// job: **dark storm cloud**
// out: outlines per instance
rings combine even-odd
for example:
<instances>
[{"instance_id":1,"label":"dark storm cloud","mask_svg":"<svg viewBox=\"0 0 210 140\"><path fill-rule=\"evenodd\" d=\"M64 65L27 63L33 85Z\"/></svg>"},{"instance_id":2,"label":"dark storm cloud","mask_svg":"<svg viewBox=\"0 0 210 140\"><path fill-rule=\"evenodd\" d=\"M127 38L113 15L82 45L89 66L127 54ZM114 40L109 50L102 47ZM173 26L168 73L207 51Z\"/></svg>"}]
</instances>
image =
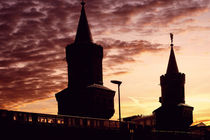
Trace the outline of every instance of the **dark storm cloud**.
<instances>
[{"instance_id":1,"label":"dark storm cloud","mask_svg":"<svg viewBox=\"0 0 210 140\"><path fill-rule=\"evenodd\" d=\"M0 108L9 108L24 103L30 102L36 100L47 98L56 92L66 87L67 81L67 77L65 57L65 46L73 42L81 7L78 0L30 0L9 0L7 1L0 1L0 88ZM93 35L96 36L102 34L108 30L120 32L129 32L133 30L137 30L144 32L148 32L148 30L144 30L143 26L157 23L163 25L166 23L173 22L175 18L180 18L201 12L205 10L207 5L202 0L198 2L194 1L185 0L178 2L174 0L147 0L143 1L135 0L92 0L87 2L86 11ZM125 73L128 71L118 67L122 64L135 62L134 56L138 55L144 52L157 52L163 50L160 44L151 44L149 41L139 40L127 42L119 40L100 38L96 40L99 44L103 45L105 54L104 65L105 71L108 71L108 67L112 69L116 68L120 71L113 71L112 74L120 74ZM139 16L137 26L132 20L132 16Z\"/></svg>"}]
</instances>

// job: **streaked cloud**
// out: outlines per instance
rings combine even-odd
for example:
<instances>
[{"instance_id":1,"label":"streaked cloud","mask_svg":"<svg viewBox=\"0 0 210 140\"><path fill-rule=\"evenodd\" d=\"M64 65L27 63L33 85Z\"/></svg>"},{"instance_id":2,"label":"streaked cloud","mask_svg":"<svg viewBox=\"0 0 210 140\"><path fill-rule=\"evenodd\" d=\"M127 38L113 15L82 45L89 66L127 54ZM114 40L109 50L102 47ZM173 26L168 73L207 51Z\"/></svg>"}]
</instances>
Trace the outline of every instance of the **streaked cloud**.
<instances>
[{"instance_id":1,"label":"streaked cloud","mask_svg":"<svg viewBox=\"0 0 210 140\"><path fill-rule=\"evenodd\" d=\"M14 0L10 1L0 1L0 90L0 108L9 108L34 101L53 97L55 93L67 86L67 75L65 57L65 46L73 41L76 30L81 8L78 0L67 1L63 0ZM116 34L121 34L134 32L138 32L144 34L151 34L160 30L160 28L171 23L177 22L185 17L197 15L208 10L209 0L203 0L198 1L190 0L185 0L177 2L176 0L147 0L143 1L133 0L128 1L126 0L93 0L87 2L86 10L91 29L95 38L95 42L104 46L104 64L105 74L125 74L130 70L122 66L124 63L136 63L135 55L136 56L146 52L155 53L166 49L160 44L151 42L142 38L138 39L129 39L132 41L126 41L109 36L105 33ZM191 21L195 20L192 17Z\"/></svg>"}]
</instances>

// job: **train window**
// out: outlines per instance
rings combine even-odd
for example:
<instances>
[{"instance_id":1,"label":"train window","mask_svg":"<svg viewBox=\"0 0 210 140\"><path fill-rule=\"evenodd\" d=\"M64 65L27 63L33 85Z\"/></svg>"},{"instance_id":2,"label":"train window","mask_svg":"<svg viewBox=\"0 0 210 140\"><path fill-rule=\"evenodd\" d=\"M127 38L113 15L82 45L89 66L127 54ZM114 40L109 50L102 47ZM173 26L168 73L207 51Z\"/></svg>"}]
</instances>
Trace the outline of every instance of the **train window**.
<instances>
[{"instance_id":1,"label":"train window","mask_svg":"<svg viewBox=\"0 0 210 140\"><path fill-rule=\"evenodd\" d=\"M47 120L44 116L42 119L43 124L44 123L48 122L47 121Z\"/></svg>"},{"instance_id":2,"label":"train window","mask_svg":"<svg viewBox=\"0 0 210 140\"><path fill-rule=\"evenodd\" d=\"M117 128L119 124L119 122L115 121L110 121L110 128Z\"/></svg>"},{"instance_id":3,"label":"train window","mask_svg":"<svg viewBox=\"0 0 210 140\"><path fill-rule=\"evenodd\" d=\"M53 119L52 118L48 118L47 121L47 123L53 123Z\"/></svg>"},{"instance_id":4,"label":"train window","mask_svg":"<svg viewBox=\"0 0 210 140\"><path fill-rule=\"evenodd\" d=\"M116 127L119 128L120 127L120 123L118 122L116 122Z\"/></svg>"},{"instance_id":5,"label":"train window","mask_svg":"<svg viewBox=\"0 0 210 140\"><path fill-rule=\"evenodd\" d=\"M60 118L58 118L57 121L58 124L64 124L64 120Z\"/></svg>"},{"instance_id":6,"label":"train window","mask_svg":"<svg viewBox=\"0 0 210 140\"><path fill-rule=\"evenodd\" d=\"M73 118L71 118L72 125L75 126L75 119Z\"/></svg>"},{"instance_id":7,"label":"train window","mask_svg":"<svg viewBox=\"0 0 210 140\"><path fill-rule=\"evenodd\" d=\"M41 119L38 115L38 120L37 118L38 122L41 122Z\"/></svg>"},{"instance_id":8,"label":"train window","mask_svg":"<svg viewBox=\"0 0 210 140\"><path fill-rule=\"evenodd\" d=\"M113 121L109 121L109 125L111 129L112 127L113 129L114 125Z\"/></svg>"},{"instance_id":9,"label":"train window","mask_svg":"<svg viewBox=\"0 0 210 140\"><path fill-rule=\"evenodd\" d=\"M43 123L47 123L47 118L39 116L38 117L38 122Z\"/></svg>"},{"instance_id":10,"label":"train window","mask_svg":"<svg viewBox=\"0 0 210 140\"><path fill-rule=\"evenodd\" d=\"M80 123L80 126L83 126L83 120L81 119L79 119Z\"/></svg>"},{"instance_id":11,"label":"train window","mask_svg":"<svg viewBox=\"0 0 210 140\"><path fill-rule=\"evenodd\" d=\"M97 127L96 120L93 120L93 125L95 129Z\"/></svg>"},{"instance_id":12,"label":"train window","mask_svg":"<svg viewBox=\"0 0 210 140\"><path fill-rule=\"evenodd\" d=\"M17 114L14 114L13 119L13 120L17 120Z\"/></svg>"},{"instance_id":13,"label":"train window","mask_svg":"<svg viewBox=\"0 0 210 140\"><path fill-rule=\"evenodd\" d=\"M30 114L28 117L28 121L31 122L32 122L32 116Z\"/></svg>"},{"instance_id":14,"label":"train window","mask_svg":"<svg viewBox=\"0 0 210 140\"><path fill-rule=\"evenodd\" d=\"M142 125L144 125L144 122L142 121L139 123Z\"/></svg>"},{"instance_id":15,"label":"train window","mask_svg":"<svg viewBox=\"0 0 210 140\"><path fill-rule=\"evenodd\" d=\"M106 120L104 122L104 127L109 128L109 122L110 121Z\"/></svg>"},{"instance_id":16,"label":"train window","mask_svg":"<svg viewBox=\"0 0 210 140\"><path fill-rule=\"evenodd\" d=\"M134 133L134 130L132 129L130 129L130 133Z\"/></svg>"},{"instance_id":17,"label":"train window","mask_svg":"<svg viewBox=\"0 0 210 140\"><path fill-rule=\"evenodd\" d=\"M24 114L24 121L28 121L28 119L27 114Z\"/></svg>"},{"instance_id":18,"label":"train window","mask_svg":"<svg viewBox=\"0 0 210 140\"><path fill-rule=\"evenodd\" d=\"M46 118L42 117L41 116L41 121L42 123L46 123Z\"/></svg>"},{"instance_id":19,"label":"train window","mask_svg":"<svg viewBox=\"0 0 210 140\"><path fill-rule=\"evenodd\" d=\"M154 126L154 120L152 120L151 123L152 126Z\"/></svg>"},{"instance_id":20,"label":"train window","mask_svg":"<svg viewBox=\"0 0 210 140\"><path fill-rule=\"evenodd\" d=\"M56 123L56 118L52 118L52 123Z\"/></svg>"},{"instance_id":21,"label":"train window","mask_svg":"<svg viewBox=\"0 0 210 140\"><path fill-rule=\"evenodd\" d=\"M91 124L90 120L87 120L87 125L89 128Z\"/></svg>"},{"instance_id":22,"label":"train window","mask_svg":"<svg viewBox=\"0 0 210 140\"><path fill-rule=\"evenodd\" d=\"M100 121L98 120L96 120L97 127L100 127Z\"/></svg>"},{"instance_id":23,"label":"train window","mask_svg":"<svg viewBox=\"0 0 210 140\"><path fill-rule=\"evenodd\" d=\"M151 121L150 120L146 120L146 125L150 126L151 125Z\"/></svg>"},{"instance_id":24,"label":"train window","mask_svg":"<svg viewBox=\"0 0 210 140\"><path fill-rule=\"evenodd\" d=\"M115 127L115 122L114 121L110 121L110 124L111 128L115 128L116 126Z\"/></svg>"},{"instance_id":25,"label":"train window","mask_svg":"<svg viewBox=\"0 0 210 140\"><path fill-rule=\"evenodd\" d=\"M68 121L68 126L71 126L72 125L71 118L68 118L67 123Z\"/></svg>"}]
</instances>

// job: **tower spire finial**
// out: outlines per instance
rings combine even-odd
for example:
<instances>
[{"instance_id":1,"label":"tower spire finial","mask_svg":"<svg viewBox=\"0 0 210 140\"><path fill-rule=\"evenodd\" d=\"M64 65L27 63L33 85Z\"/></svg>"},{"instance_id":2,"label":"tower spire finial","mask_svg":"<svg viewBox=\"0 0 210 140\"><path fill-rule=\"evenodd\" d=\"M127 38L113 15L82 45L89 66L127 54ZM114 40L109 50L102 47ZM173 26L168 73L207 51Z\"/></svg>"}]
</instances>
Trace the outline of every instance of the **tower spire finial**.
<instances>
[{"instance_id":1,"label":"tower spire finial","mask_svg":"<svg viewBox=\"0 0 210 140\"><path fill-rule=\"evenodd\" d=\"M175 54L173 48L173 34L171 33L170 32L171 43L170 47L171 45L171 50L170 54L169 59L167 70L166 74L167 72L167 74L178 73L179 71L178 72L178 67L176 61Z\"/></svg>"},{"instance_id":2,"label":"tower spire finial","mask_svg":"<svg viewBox=\"0 0 210 140\"><path fill-rule=\"evenodd\" d=\"M81 5L84 6L85 5L85 1L83 0L82 0Z\"/></svg>"},{"instance_id":3,"label":"tower spire finial","mask_svg":"<svg viewBox=\"0 0 210 140\"><path fill-rule=\"evenodd\" d=\"M174 34L170 33L171 43L171 47L173 47L173 35Z\"/></svg>"},{"instance_id":4,"label":"tower spire finial","mask_svg":"<svg viewBox=\"0 0 210 140\"><path fill-rule=\"evenodd\" d=\"M84 8L85 3L84 0L82 0L81 4L82 6L81 13L78 26L75 40L75 43L88 43L93 42L92 36L90 30L88 23L88 22L85 11L85 6Z\"/></svg>"}]
</instances>

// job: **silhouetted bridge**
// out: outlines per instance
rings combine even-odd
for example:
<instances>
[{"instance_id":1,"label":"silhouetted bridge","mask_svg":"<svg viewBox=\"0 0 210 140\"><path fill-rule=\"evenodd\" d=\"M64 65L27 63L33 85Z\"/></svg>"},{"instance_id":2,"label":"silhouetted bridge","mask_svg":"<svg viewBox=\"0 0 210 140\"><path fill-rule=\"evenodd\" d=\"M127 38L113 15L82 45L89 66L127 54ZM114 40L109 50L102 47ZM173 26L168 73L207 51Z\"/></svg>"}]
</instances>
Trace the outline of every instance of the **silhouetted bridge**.
<instances>
[{"instance_id":1,"label":"silhouetted bridge","mask_svg":"<svg viewBox=\"0 0 210 140\"><path fill-rule=\"evenodd\" d=\"M76 140L83 140L87 139L96 140L113 140L111 139L118 140L149 140L166 139L170 137L170 140L174 140L182 138L189 139L198 140L201 138L198 136L188 132L184 132L180 133L176 132L171 133L167 132L155 131L151 128L147 126L143 127L142 125L136 124L132 122L121 122L112 120L102 119L83 117L72 116L58 115L54 115L35 113L31 113L15 111L0 110L0 123L1 133L1 137L6 137L7 140L12 139L25 139L29 140L34 139L40 140L41 139L54 139L63 140L67 139Z\"/></svg>"}]
</instances>

